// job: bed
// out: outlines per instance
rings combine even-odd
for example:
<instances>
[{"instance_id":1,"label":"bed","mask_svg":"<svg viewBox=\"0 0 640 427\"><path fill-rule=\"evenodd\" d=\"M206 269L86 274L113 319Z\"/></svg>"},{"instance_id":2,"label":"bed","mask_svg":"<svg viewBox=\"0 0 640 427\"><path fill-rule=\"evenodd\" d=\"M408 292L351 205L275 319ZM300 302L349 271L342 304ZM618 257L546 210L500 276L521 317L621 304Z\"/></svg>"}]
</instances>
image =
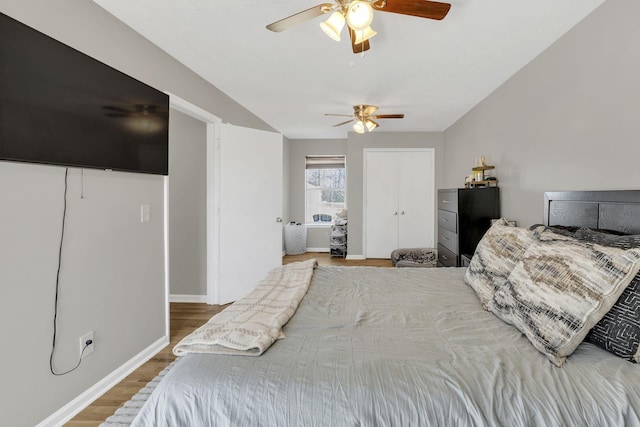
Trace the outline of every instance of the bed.
<instances>
[{"instance_id":1,"label":"bed","mask_svg":"<svg viewBox=\"0 0 640 427\"><path fill-rule=\"evenodd\" d=\"M134 421L133 426L202 426L235 425L294 426L320 425L335 426L534 426L640 426L640 365L589 342L581 342L561 364L550 363L550 357L535 349L529 336L514 326L518 319L502 319L489 309L476 289L468 283L470 268L434 268L316 267L308 287L295 312L282 329L285 339L278 339L258 357L232 355L191 353L181 356L159 384ZM543 240L553 232L554 245L574 245L572 226L640 234L640 191L594 192L545 193L544 224L533 230ZM592 242L583 246L623 257L630 266L620 277L635 276L640 263L629 259L640 256L635 249L604 249ZM488 304L504 310L495 294ZM486 273L477 257L474 270ZM497 295L503 288L491 289Z\"/></svg>"}]
</instances>

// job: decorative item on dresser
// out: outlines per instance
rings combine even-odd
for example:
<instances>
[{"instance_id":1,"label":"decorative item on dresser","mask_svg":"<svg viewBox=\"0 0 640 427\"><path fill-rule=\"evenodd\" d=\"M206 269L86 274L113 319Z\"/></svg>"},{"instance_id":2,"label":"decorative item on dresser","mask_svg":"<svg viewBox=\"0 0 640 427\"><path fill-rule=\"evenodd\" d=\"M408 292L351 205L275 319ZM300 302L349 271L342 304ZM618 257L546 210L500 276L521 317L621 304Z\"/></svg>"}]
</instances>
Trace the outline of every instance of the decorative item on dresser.
<instances>
[{"instance_id":1,"label":"decorative item on dresser","mask_svg":"<svg viewBox=\"0 0 640 427\"><path fill-rule=\"evenodd\" d=\"M470 260L478 243L491 224L491 219L500 218L500 209L499 188L495 187L485 188L451 189L438 189L438 266L456 267L463 266L463 256Z\"/></svg>"},{"instance_id":2,"label":"decorative item on dresser","mask_svg":"<svg viewBox=\"0 0 640 427\"><path fill-rule=\"evenodd\" d=\"M476 159L474 167L472 169L472 174L465 178L465 182L464 184L465 188L473 188L496 187L498 186L498 181L496 177L489 175L489 171L495 170L495 166L489 165L488 166L486 157L484 155Z\"/></svg>"}]
</instances>

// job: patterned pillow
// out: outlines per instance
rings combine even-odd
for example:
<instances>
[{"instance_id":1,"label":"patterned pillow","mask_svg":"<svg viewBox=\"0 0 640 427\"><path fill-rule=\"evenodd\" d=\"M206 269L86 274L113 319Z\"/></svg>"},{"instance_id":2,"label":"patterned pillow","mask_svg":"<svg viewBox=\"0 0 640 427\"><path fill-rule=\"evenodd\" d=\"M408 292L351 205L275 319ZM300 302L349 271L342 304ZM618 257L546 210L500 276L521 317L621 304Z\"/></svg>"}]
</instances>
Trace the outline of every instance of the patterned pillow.
<instances>
[{"instance_id":1,"label":"patterned pillow","mask_svg":"<svg viewBox=\"0 0 640 427\"><path fill-rule=\"evenodd\" d=\"M640 272L634 278L611 309L593 328L584 340L590 342L612 353L635 363L640 363ZM575 234L577 238L607 246L617 247L623 249L640 248L640 235L613 235L592 230L584 227Z\"/></svg>"},{"instance_id":2,"label":"patterned pillow","mask_svg":"<svg viewBox=\"0 0 640 427\"><path fill-rule=\"evenodd\" d=\"M533 241L513 270L504 286L496 290L490 308L493 313L525 334L534 347L544 354L557 366L561 366L567 358L583 340L593 326L609 311L640 268L640 249L624 250L585 242L546 230L534 235Z\"/></svg>"},{"instance_id":3,"label":"patterned pillow","mask_svg":"<svg viewBox=\"0 0 640 427\"><path fill-rule=\"evenodd\" d=\"M504 285L516 264L524 254L526 250L533 240L533 232L524 228L509 226L507 221L503 218L495 222L485 234L479 243L465 274L465 283L474 289L484 308L488 310L496 289Z\"/></svg>"},{"instance_id":4,"label":"patterned pillow","mask_svg":"<svg viewBox=\"0 0 640 427\"><path fill-rule=\"evenodd\" d=\"M594 344L618 356L635 363L640 363L640 274L637 274L611 309L591 330L585 340Z\"/></svg>"}]
</instances>

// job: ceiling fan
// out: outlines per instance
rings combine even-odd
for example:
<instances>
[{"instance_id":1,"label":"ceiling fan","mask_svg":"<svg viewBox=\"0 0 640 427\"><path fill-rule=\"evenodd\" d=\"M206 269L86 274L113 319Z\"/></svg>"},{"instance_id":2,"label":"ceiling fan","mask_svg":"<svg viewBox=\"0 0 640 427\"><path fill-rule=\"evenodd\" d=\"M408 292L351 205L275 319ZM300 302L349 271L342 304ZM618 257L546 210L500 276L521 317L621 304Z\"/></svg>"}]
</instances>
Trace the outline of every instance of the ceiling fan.
<instances>
[{"instance_id":1,"label":"ceiling fan","mask_svg":"<svg viewBox=\"0 0 640 427\"><path fill-rule=\"evenodd\" d=\"M270 24L266 28L275 32L286 30L294 25L326 14L331 13L328 19L319 25L327 35L335 40L340 42L340 33L346 22L347 25L353 52L358 53L364 52L370 48L369 39L377 34L371 27L374 10L438 20L443 19L447 14L451 6L450 4L426 0L335 0L337 3L323 3L275 22Z\"/></svg>"},{"instance_id":2,"label":"ceiling fan","mask_svg":"<svg viewBox=\"0 0 640 427\"><path fill-rule=\"evenodd\" d=\"M360 134L364 134L367 131L371 132L380 125L372 119L400 119L404 118L404 114L374 114L378 109L380 107L363 104L354 106L354 112L352 115L338 114L324 114L327 116L338 116L351 117L351 119L334 125L333 127L341 126L349 123L354 122L353 127L354 131Z\"/></svg>"}]
</instances>

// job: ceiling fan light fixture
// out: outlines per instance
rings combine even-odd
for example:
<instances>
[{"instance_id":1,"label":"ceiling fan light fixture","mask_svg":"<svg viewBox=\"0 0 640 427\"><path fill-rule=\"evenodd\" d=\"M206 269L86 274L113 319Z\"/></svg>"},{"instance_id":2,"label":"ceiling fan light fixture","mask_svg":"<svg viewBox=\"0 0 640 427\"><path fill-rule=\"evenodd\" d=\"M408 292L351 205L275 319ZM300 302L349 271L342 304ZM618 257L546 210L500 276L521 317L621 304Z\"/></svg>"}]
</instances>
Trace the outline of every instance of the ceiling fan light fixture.
<instances>
[{"instance_id":1,"label":"ceiling fan light fixture","mask_svg":"<svg viewBox=\"0 0 640 427\"><path fill-rule=\"evenodd\" d=\"M340 41L340 33L345 24L345 19L344 15L340 12L336 11L337 12L332 13L329 18L325 21L319 24L322 29L328 36L337 41Z\"/></svg>"},{"instance_id":2,"label":"ceiling fan light fixture","mask_svg":"<svg viewBox=\"0 0 640 427\"><path fill-rule=\"evenodd\" d=\"M373 130L379 126L378 123L377 123L370 119L367 119L364 123L364 125L369 132L373 131Z\"/></svg>"},{"instance_id":3,"label":"ceiling fan light fixture","mask_svg":"<svg viewBox=\"0 0 640 427\"><path fill-rule=\"evenodd\" d=\"M353 130L359 134L364 134L365 132L365 125L362 120L358 120L354 123L353 128Z\"/></svg>"},{"instance_id":4,"label":"ceiling fan light fixture","mask_svg":"<svg viewBox=\"0 0 640 427\"><path fill-rule=\"evenodd\" d=\"M369 26L362 30L354 30L355 35L354 44L358 44L362 43L376 35L378 33L374 30L373 30L371 26Z\"/></svg>"},{"instance_id":5,"label":"ceiling fan light fixture","mask_svg":"<svg viewBox=\"0 0 640 427\"><path fill-rule=\"evenodd\" d=\"M349 5L346 18L347 23L349 27L356 31L363 30L370 26L373 19L373 9L369 3L364 1L354 1Z\"/></svg>"}]
</instances>

